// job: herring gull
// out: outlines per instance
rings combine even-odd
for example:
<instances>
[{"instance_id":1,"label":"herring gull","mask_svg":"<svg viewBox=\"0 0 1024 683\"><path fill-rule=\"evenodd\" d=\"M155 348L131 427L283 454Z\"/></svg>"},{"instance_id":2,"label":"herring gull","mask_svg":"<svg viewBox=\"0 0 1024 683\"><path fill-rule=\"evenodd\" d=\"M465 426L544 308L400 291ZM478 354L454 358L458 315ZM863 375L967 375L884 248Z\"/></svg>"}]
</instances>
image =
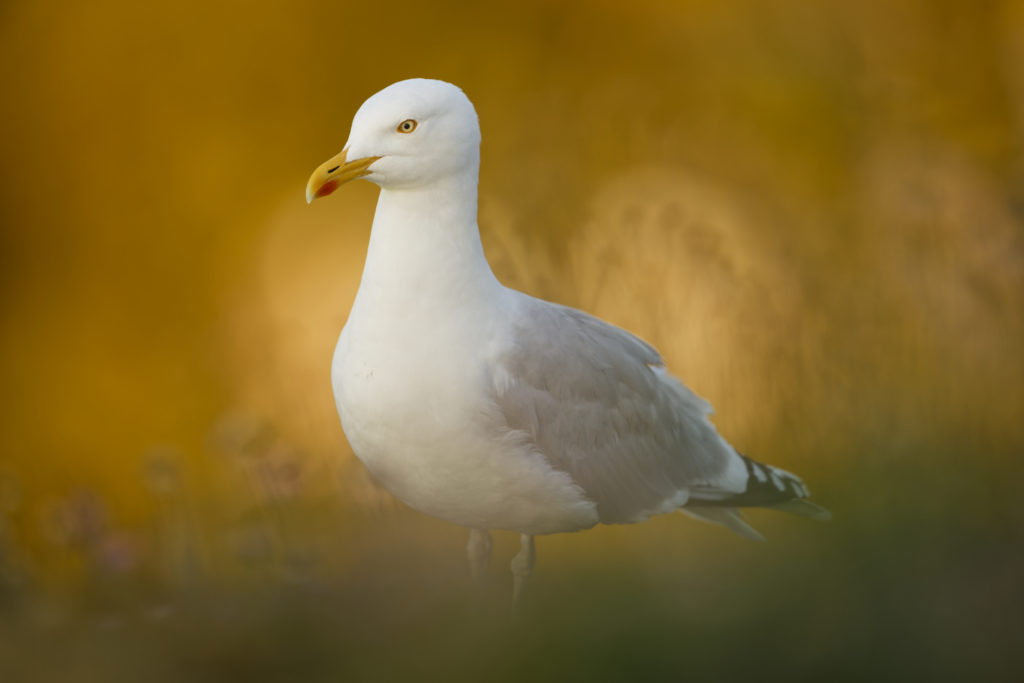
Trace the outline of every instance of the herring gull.
<instances>
[{"instance_id":1,"label":"herring gull","mask_svg":"<svg viewBox=\"0 0 1024 683\"><path fill-rule=\"evenodd\" d=\"M340 422L354 452L381 485L415 510L470 529L468 555L471 574L479 578L491 554L490 529L520 533L522 547L511 563L514 600L520 599L534 564L534 536L589 529L597 524L633 523L677 509L704 520L719 523L748 538L761 537L740 515L739 507L768 507L825 520L828 511L806 500L809 491L797 476L742 456L719 435L710 420L711 406L668 373L658 352L636 336L578 310L538 299L501 285L485 258L476 222L480 134L475 107L458 87L440 80L412 79L393 84L370 97L356 112L344 150L317 168L306 186L307 201L330 194L345 182L362 177L381 187L359 289L333 355L331 378Z\"/></svg>"}]
</instances>

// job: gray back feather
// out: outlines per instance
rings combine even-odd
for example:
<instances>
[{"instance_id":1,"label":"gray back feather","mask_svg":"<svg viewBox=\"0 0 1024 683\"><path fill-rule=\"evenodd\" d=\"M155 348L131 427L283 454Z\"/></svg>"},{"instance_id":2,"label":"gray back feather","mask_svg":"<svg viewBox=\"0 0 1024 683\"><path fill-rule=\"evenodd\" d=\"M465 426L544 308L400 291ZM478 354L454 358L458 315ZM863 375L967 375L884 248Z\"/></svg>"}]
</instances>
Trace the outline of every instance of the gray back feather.
<instances>
[{"instance_id":1,"label":"gray back feather","mask_svg":"<svg viewBox=\"0 0 1024 683\"><path fill-rule=\"evenodd\" d=\"M527 298L516 317L513 341L496 359L495 398L509 429L525 432L554 468L568 473L597 507L602 523L637 522L654 513L667 512L685 503L690 485L712 480L723 472L731 450L707 418L711 406L665 372L661 358L654 348L626 331L574 309Z\"/></svg>"}]
</instances>

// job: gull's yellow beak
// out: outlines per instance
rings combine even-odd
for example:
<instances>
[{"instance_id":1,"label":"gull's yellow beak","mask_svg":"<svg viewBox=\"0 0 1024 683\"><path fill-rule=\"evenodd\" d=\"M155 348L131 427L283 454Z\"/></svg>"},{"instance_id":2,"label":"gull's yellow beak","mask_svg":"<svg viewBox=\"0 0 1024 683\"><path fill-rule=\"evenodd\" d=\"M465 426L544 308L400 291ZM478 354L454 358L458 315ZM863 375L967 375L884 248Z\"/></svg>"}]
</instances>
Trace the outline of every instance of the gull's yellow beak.
<instances>
[{"instance_id":1,"label":"gull's yellow beak","mask_svg":"<svg viewBox=\"0 0 1024 683\"><path fill-rule=\"evenodd\" d=\"M326 196L348 181L368 175L371 172L367 169L371 164L381 158L376 156L347 161L347 148L337 155L325 162L314 171L309 180L306 187L306 197L307 203L311 203L315 198Z\"/></svg>"}]
</instances>

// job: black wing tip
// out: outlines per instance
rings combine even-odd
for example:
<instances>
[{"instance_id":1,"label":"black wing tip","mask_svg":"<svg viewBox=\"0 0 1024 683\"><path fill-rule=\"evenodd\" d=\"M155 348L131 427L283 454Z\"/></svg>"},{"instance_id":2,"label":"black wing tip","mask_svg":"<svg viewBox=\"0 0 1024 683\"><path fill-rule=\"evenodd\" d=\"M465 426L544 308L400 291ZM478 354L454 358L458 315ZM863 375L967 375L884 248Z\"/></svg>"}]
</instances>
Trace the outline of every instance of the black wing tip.
<instances>
[{"instance_id":1,"label":"black wing tip","mask_svg":"<svg viewBox=\"0 0 1024 683\"><path fill-rule=\"evenodd\" d=\"M806 499L810 495L808 489L798 477L788 472L756 461L742 454L738 454L743 460L747 470L748 477L745 491L717 500L707 500L691 499L693 506L706 507L770 507L791 501Z\"/></svg>"}]
</instances>

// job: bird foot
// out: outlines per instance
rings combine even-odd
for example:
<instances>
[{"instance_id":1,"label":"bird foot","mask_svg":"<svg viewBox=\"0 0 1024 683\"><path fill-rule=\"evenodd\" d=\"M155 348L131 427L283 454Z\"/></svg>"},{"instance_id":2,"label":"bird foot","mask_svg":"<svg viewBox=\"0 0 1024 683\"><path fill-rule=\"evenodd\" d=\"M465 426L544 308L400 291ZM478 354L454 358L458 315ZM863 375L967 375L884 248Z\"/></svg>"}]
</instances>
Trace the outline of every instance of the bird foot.
<instances>
[{"instance_id":1,"label":"bird foot","mask_svg":"<svg viewBox=\"0 0 1024 683\"><path fill-rule=\"evenodd\" d=\"M521 550L512 560L510 566L513 576L513 603L516 607L521 603L535 562L535 553L534 536L523 534L521 538Z\"/></svg>"}]
</instances>

